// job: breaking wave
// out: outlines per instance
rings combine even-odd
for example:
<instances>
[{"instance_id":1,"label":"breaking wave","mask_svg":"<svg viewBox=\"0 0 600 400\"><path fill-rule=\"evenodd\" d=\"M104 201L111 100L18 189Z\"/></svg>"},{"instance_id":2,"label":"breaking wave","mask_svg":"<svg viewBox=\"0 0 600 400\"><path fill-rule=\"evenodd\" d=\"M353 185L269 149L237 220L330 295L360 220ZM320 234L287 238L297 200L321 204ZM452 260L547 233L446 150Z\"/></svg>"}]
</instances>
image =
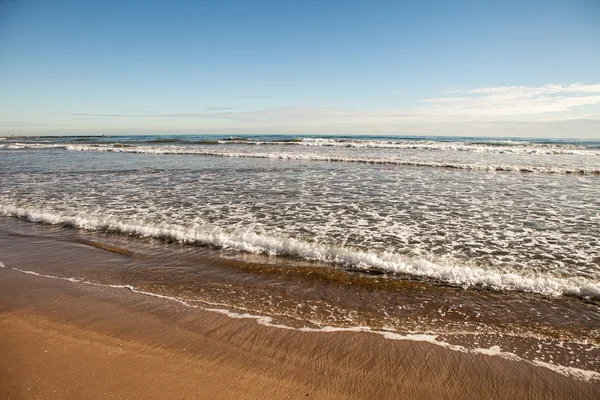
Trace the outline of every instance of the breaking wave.
<instances>
[{"instance_id":1,"label":"breaking wave","mask_svg":"<svg viewBox=\"0 0 600 400\"><path fill-rule=\"evenodd\" d=\"M301 241L291 238L258 234L250 230L241 229L229 231L210 225L188 227L177 224L154 224L144 221L123 221L113 217L92 217L88 215L66 214L40 209L22 208L9 205L0 205L0 215L21 218L34 222L66 226L89 230L98 230L114 232L142 237L150 237L179 242L185 244L197 244L273 256L281 255L294 256L304 260L318 261L366 270L373 269L465 288L476 287L494 290L530 292L550 296L568 295L589 298L600 299L600 282L582 277L558 277L550 274L534 273L528 274L517 271L503 271L496 269L465 265L449 259L427 259L411 257L391 252L370 252Z\"/></svg>"},{"instance_id":2,"label":"breaking wave","mask_svg":"<svg viewBox=\"0 0 600 400\"><path fill-rule=\"evenodd\" d=\"M107 144L64 144L13 143L0 145L0 149L63 149L69 151L96 152L108 152L142 154L179 155L195 155L220 157L274 159L308 161L360 163L367 164L382 164L404 166L442 168L479 171L498 171L531 173L600 175L600 168L575 166L531 165L489 162L484 159L473 161L458 162L454 161L429 161L423 158L407 157L396 154L334 154L298 152L228 151L224 149L208 149L202 146L194 145L164 145L160 146L123 144L119 143ZM529 151L526 147L513 154L555 154L584 155L591 156L600 155L600 151L586 150L553 149L548 152ZM416 145L411 143L403 147L394 147L414 150L435 149L442 150L446 149L459 150L463 149L462 144L458 143L433 142L429 144ZM329 141L333 141L339 147L347 147L344 143L330 139L314 139L310 142L306 139L301 142L263 142L269 144L278 143L313 146L323 146L323 142L333 146ZM503 147L497 147L469 145L463 148L467 151L486 152L491 149L501 149L489 152L502 153ZM368 148L370 142L356 144L356 147L364 146ZM372 141L377 144L377 148L383 148L385 143ZM236 141L228 141L222 143L233 143Z\"/></svg>"}]
</instances>

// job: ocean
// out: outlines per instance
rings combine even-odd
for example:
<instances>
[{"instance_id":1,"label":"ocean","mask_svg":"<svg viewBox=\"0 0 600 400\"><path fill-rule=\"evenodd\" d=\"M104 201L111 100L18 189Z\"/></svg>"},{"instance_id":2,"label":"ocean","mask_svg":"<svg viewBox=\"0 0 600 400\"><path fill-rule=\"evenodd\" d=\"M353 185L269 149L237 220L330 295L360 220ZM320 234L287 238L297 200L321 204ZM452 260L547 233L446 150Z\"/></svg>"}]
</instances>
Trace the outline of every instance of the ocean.
<instances>
[{"instance_id":1,"label":"ocean","mask_svg":"<svg viewBox=\"0 0 600 400\"><path fill-rule=\"evenodd\" d=\"M515 358L583 379L600 379L600 140L573 140L512 138L255 135L168 135L158 136L48 137L8 137L0 139L0 266L52 278L72 280L73 284L110 285L258 322L280 328L313 331L357 330L377 333L393 339L426 341L452 349Z\"/></svg>"}]
</instances>

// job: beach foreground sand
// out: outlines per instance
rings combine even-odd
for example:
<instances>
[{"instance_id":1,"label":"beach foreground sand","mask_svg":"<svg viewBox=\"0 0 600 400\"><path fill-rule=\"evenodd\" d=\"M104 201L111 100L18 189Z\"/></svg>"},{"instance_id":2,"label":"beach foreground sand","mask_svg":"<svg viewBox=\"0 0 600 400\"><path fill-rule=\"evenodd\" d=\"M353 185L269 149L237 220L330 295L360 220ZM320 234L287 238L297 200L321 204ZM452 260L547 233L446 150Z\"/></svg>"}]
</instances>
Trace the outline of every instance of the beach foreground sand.
<instances>
[{"instance_id":1,"label":"beach foreground sand","mask_svg":"<svg viewBox=\"0 0 600 400\"><path fill-rule=\"evenodd\" d=\"M218 398L237 399L293 398L344 399L352 398L469 399L497 398L590 399L600 398L600 385L596 382L582 382L532 365L491 356L458 353L428 343L389 340L369 333L307 333L262 326L251 320L230 318L217 313L191 309L177 303L134 293L124 289L93 286L29 275L6 269L0 269L0 398L7 399L117 399L173 399Z\"/></svg>"}]
</instances>

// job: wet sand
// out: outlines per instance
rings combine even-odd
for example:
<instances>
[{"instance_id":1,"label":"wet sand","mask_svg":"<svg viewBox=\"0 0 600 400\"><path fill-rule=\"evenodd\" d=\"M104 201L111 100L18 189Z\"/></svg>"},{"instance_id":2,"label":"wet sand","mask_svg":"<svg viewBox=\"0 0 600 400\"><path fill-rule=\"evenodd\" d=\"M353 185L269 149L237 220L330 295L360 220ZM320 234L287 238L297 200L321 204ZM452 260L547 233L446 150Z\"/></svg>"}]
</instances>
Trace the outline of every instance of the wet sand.
<instances>
[{"instance_id":1,"label":"wet sand","mask_svg":"<svg viewBox=\"0 0 600 400\"><path fill-rule=\"evenodd\" d=\"M572 379L529 364L490 356L459 353L426 343L388 340L380 336L366 333L309 333L265 327L250 320L234 319L215 313L187 308L177 303L133 293L127 290L79 284L29 275L6 269L0 271L0 399L126 398L133 399L168 398L237 398L241 399L286 398L346 399L351 398L470 399L493 398L593 399L600 397L600 383Z\"/></svg>"}]
</instances>

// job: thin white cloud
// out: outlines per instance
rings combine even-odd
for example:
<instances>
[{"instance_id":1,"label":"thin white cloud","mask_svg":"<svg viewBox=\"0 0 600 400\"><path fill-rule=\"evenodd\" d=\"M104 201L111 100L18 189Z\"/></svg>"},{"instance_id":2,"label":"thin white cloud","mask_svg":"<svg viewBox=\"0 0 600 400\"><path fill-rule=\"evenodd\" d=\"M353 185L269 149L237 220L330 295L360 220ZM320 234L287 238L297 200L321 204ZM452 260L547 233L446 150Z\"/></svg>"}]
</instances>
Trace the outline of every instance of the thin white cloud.
<instances>
[{"instance_id":1,"label":"thin white cloud","mask_svg":"<svg viewBox=\"0 0 600 400\"><path fill-rule=\"evenodd\" d=\"M478 88L456 92L454 96L427 99L419 102L418 106L392 111L360 111L331 108L305 107L283 107L251 111L194 114L185 115L186 117L227 119L231 121L260 122L302 121L310 124L321 123L326 119L329 123L340 124L361 122L382 123L389 123L392 118L397 122L399 118L408 121L436 120L440 121L461 119L466 120L495 120L499 118L506 120L527 118L533 120L545 121L555 119L577 118L577 107L600 105L600 85L585 85L581 84L565 85L553 84L536 87L514 86Z\"/></svg>"},{"instance_id":2,"label":"thin white cloud","mask_svg":"<svg viewBox=\"0 0 600 400\"><path fill-rule=\"evenodd\" d=\"M551 84L537 87L513 86L479 88L461 91L462 96L445 97L422 100L428 105L415 108L413 112L423 115L442 117L450 117L455 116L484 118L489 117L517 117L531 115L566 112L582 106L591 106L600 104L600 84L588 85L579 84L565 85Z\"/></svg>"},{"instance_id":3,"label":"thin white cloud","mask_svg":"<svg viewBox=\"0 0 600 400\"><path fill-rule=\"evenodd\" d=\"M179 132L284 133L349 133L412 134L517 135L540 135L585 137L600 137L600 84L587 85L581 84L564 85L551 84L540 86L512 86L463 89L446 92L447 96L417 101L414 106L396 110L353 110L340 108L287 106L254 110L241 110L221 108L206 109L202 112L162 113L87 113L69 114L67 119L45 120L49 127L78 122L77 129L143 132L165 131ZM0 133L25 132L28 128L13 116L11 126L0 123ZM32 124L31 131L36 129Z\"/></svg>"},{"instance_id":4,"label":"thin white cloud","mask_svg":"<svg viewBox=\"0 0 600 400\"><path fill-rule=\"evenodd\" d=\"M600 84L594 84L590 85L578 84L565 85L555 84L549 84L539 87L515 86L492 87L472 89L465 92L470 93L546 93L600 93Z\"/></svg>"},{"instance_id":5,"label":"thin white cloud","mask_svg":"<svg viewBox=\"0 0 600 400\"><path fill-rule=\"evenodd\" d=\"M590 85L577 84L567 85L550 84L536 87L513 86L477 88L452 91L453 96L432 98L419 101L416 106L395 110L368 111L364 110L349 110L327 107L279 107L245 111L226 108L207 109L203 112L184 113L118 114L92 114L88 113L70 114L77 117L115 118L217 119L233 123L240 122L270 123L291 122L295 123L300 122L311 125L327 122L331 124L362 122L382 123L400 119L417 121L472 120L495 120L499 118L506 120L527 118L542 121L576 118L578 113L583 117L584 113L576 109L583 106L591 106L597 109L587 110L586 114L597 114L600 110L596 106L600 104L600 84Z\"/></svg>"}]
</instances>

